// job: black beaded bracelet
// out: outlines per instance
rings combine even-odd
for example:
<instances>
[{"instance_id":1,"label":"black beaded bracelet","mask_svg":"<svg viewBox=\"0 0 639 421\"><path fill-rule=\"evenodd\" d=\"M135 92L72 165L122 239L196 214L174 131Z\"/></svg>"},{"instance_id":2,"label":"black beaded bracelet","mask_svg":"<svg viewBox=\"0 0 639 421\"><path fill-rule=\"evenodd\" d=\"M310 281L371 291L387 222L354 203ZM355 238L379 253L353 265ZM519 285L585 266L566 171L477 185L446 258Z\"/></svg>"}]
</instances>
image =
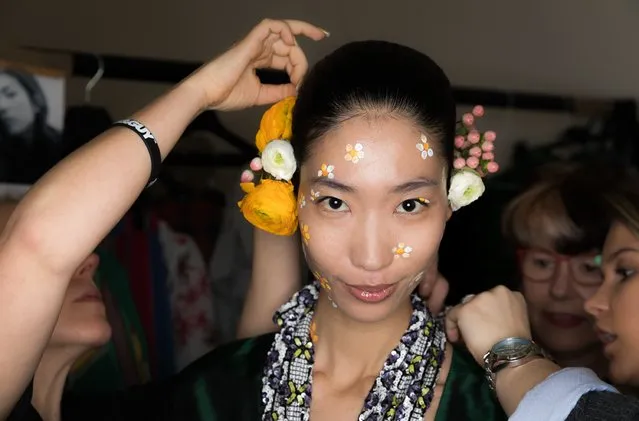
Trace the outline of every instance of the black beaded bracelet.
<instances>
[{"instance_id":1,"label":"black beaded bracelet","mask_svg":"<svg viewBox=\"0 0 639 421\"><path fill-rule=\"evenodd\" d=\"M131 119L126 119L115 122L113 126L125 127L135 132L141 139L147 148L151 161L151 173L147 187L148 188L156 182L158 177L161 165L161 155L159 147L154 136L148 128L138 121Z\"/></svg>"}]
</instances>

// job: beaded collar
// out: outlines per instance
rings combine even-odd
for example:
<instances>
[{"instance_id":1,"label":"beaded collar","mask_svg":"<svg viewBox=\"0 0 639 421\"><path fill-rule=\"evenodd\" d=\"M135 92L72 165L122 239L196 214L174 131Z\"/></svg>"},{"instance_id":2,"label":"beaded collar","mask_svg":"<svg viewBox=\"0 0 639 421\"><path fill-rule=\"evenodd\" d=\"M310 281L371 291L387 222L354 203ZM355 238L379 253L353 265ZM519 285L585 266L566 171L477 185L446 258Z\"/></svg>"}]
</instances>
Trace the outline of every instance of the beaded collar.
<instances>
[{"instance_id":1,"label":"beaded collar","mask_svg":"<svg viewBox=\"0 0 639 421\"><path fill-rule=\"evenodd\" d=\"M411 296L413 311L408 328L397 346L389 355L365 400L358 420L380 420L421 421L432 400L436 381L444 357L445 335L441 322L432 317L421 298L416 293ZM268 356L263 379L262 402L264 406L263 421L309 421L312 389L312 371L314 359L314 346L309 334L315 306L319 296L319 285L315 282L298 291L276 314L274 320L281 329L276 335Z\"/></svg>"}]
</instances>

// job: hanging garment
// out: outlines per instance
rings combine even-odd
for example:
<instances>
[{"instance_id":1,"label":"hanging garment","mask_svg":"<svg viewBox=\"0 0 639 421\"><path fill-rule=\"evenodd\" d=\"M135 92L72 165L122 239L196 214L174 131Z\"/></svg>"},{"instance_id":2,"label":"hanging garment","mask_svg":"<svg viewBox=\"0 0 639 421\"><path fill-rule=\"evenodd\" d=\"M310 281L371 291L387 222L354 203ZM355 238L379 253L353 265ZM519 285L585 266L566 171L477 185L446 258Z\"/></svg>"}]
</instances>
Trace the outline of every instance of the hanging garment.
<instances>
[{"instance_id":1,"label":"hanging garment","mask_svg":"<svg viewBox=\"0 0 639 421\"><path fill-rule=\"evenodd\" d=\"M173 317L176 365L178 371L215 347L217 341L214 329L213 303L211 295L210 281L201 252L193 240L188 236L174 232L165 221L159 221L158 226L159 238L165 259L167 271L167 283L171 299L171 310Z\"/></svg>"},{"instance_id":2,"label":"hanging garment","mask_svg":"<svg viewBox=\"0 0 639 421\"><path fill-rule=\"evenodd\" d=\"M127 215L122 222L122 229L120 229L116 239L118 259L127 270L130 283L130 288L145 335L148 349L151 377L155 379L158 373L157 364L157 352L154 319L153 284L151 270L151 259L149 242L145 231L134 223L133 215Z\"/></svg>"},{"instance_id":3,"label":"hanging garment","mask_svg":"<svg viewBox=\"0 0 639 421\"><path fill-rule=\"evenodd\" d=\"M247 291L251 280L253 252L253 226L245 221L236 204L243 196L243 192L238 188L234 190L235 197L231 197L225 209L221 232L209 264L209 272L212 279L214 306L216 313L217 330L223 343L236 339L236 333Z\"/></svg>"},{"instance_id":4,"label":"hanging garment","mask_svg":"<svg viewBox=\"0 0 639 421\"><path fill-rule=\"evenodd\" d=\"M173 329L171 302L169 288L167 284L167 269L162 247L159 237L158 230L158 222L155 217L151 217L151 225L148 235L151 259L151 268L153 284L154 320L158 362L158 377L162 379L175 373L175 363Z\"/></svg>"}]
</instances>

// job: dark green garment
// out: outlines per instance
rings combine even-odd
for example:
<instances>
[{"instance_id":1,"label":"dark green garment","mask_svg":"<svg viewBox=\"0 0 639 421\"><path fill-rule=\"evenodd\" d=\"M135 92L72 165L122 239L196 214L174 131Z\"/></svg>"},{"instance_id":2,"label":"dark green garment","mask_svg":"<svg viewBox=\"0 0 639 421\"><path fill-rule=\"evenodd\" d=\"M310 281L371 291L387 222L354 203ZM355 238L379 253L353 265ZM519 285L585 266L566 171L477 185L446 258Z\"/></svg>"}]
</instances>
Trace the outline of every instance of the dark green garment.
<instances>
[{"instance_id":1,"label":"dark green garment","mask_svg":"<svg viewBox=\"0 0 639 421\"><path fill-rule=\"evenodd\" d=\"M266 356L273 340L273 333L252 339L235 342L216 349L194 363L178 375L163 383L155 383L132 389L110 398L85 398L78 396L68 396L63 403L62 421L85 420L136 420L233 421L260 421L262 416L261 403L262 375ZM452 364L438 410L436 421L462 420L467 421L499 421L507 419L486 383L482 371L467 353L457 350L453 354Z\"/></svg>"}]
</instances>

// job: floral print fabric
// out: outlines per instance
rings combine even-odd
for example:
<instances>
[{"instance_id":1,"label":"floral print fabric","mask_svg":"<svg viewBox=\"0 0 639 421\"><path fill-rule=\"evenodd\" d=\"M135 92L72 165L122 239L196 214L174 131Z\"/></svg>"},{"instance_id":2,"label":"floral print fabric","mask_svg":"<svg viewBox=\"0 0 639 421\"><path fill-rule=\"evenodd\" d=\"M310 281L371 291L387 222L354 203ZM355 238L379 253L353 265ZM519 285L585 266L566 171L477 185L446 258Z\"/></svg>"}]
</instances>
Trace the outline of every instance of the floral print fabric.
<instances>
[{"instance_id":1,"label":"floral print fabric","mask_svg":"<svg viewBox=\"0 0 639 421\"><path fill-rule=\"evenodd\" d=\"M408 328L397 346L389 355L365 400L358 420L384 420L421 421L432 400L435 385L444 356L445 335L441 320L433 318L420 297L415 294L411 297L413 310ZM319 284L315 281L298 292L275 314L275 321L281 329L276 335L272 346L268 354L262 389L262 399L264 407L263 421L309 421L312 390L312 376L314 357L313 343L310 336L310 329L316 302L319 296Z\"/></svg>"}]
</instances>

